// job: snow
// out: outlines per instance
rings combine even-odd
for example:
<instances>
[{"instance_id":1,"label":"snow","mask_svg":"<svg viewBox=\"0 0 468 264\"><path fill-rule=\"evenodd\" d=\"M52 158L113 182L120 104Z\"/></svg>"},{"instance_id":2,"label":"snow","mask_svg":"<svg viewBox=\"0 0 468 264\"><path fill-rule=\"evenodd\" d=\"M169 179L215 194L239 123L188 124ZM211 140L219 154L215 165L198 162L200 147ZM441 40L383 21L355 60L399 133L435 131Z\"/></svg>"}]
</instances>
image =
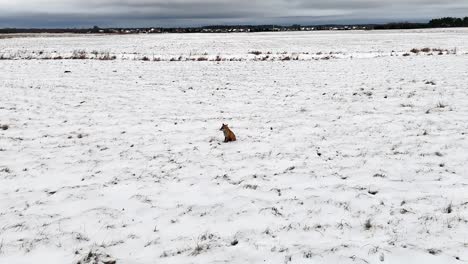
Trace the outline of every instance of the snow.
<instances>
[{"instance_id":1,"label":"snow","mask_svg":"<svg viewBox=\"0 0 468 264\"><path fill-rule=\"evenodd\" d=\"M109 53L122 60L140 60L145 56L151 59L166 60L182 58L182 60L204 58L215 59L217 55L224 59L243 60L256 58L250 52L263 52L257 59L270 55L268 59L281 59L288 56L306 60L325 57L364 58L369 58L404 54L415 48L457 49L457 53L464 54L468 53L468 28L460 29L443 29L396 31L355 31L339 32L335 31L263 33L207 34L200 33L192 34L153 34L131 35L58 35L51 34L40 37L12 38L2 39L0 34L0 57L29 59L40 58L71 57L74 52L85 51L90 58L94 57L93 53L103 54Z\"/></svg>"},{"instance_id":2,"label":"snow","mask_svg":"<svg viewBox=\"0 0 468 264\"><path fill-rule=\"evenodd\" d=\"M86 258L91 251L103 263L109 258L124 263L455 263L468 261L468 152L467 30L404 31L244 34L206 34L123 36L65 36L0 39L0 52L55 50L62 55L77 49L112 49L112 54L135 53L174 56L201 53L249 58L251 50L298 52L341 52L345 54L386 53L370 57L350 56L327 60L277 61L214 61L148 62L118 58L112 61L86 60L45 60L20 58L0 61L0 124L8 124L8 130L0 130L0 263L95 263ZM425 47L457 50L456 54L434 55L389 56L392 50L402 52ZM224 144L221 123L228 123L239 141Z\"/></svg>"}]
</instances>

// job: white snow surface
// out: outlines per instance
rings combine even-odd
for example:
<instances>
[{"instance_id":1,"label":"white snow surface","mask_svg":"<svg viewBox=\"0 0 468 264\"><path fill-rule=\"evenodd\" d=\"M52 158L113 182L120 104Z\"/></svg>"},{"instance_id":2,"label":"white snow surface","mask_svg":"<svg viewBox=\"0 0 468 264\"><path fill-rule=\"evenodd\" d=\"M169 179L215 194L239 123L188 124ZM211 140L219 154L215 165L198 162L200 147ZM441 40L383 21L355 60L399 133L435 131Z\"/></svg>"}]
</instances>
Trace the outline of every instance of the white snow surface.
<instances>
[{"instance_id":1,"label":"white snow surface","mask_svg":"<svg viewBox=\"0 0 468 264\"><path fill-rule=\"evenodd\" d=\"M468 46L468 30L405 31L233 34L183 34L116 36L34 36L22 38L0 39L0 52L49 50L64 53L79 49L94 50L100 47L118 54L131 53L174 56L199 52L224 56L249 56L248 51L323 52L367 53L401 51L426 47L458 50L450 55L381 56L312 61L214 61L149 62L129 60L38 60L34 59L0 60L0 126L8 124L8 129L0 131L0 264L48 263L99 263L87 259L89 252L104 256L99 264L113 258L118 264L183 263L467 263L468 259ZM224 144L221 123L228 123L239 141Z\"/></svg>"},{"instance_id":2,"label":"white snow surface","mask_svg":"<svg viewBox=\"0 0 468 264\"><path fill-rule=\"evenodd\" d=\"M223 59L244 60L260 59L268 55L268 60L289 57L297 57L301 60L308 60L325 57L348 58L368 58L398 55L410 52L411 49L431 48L453 50L460 54L468 54L468 28L460 29L443 29L396 31L335 31L264 33L208 34L199 33L195 34L103 35L60 35L48 34L41 37L23 37L29 35L18 35L22 38L5 38L0 35L0 57L19 59L25 59L65 57L71 56L76 52L86 52L89 57L94 57L93 53L98 54L108 53L122 60L139 60L145 57L159 60L182 59L182 60L203 58L214 59L218 56ZM261 55L255 56L251 52L261 52ZM12 35L3 35L9 37Z\"/></svg>"}]
</instances>

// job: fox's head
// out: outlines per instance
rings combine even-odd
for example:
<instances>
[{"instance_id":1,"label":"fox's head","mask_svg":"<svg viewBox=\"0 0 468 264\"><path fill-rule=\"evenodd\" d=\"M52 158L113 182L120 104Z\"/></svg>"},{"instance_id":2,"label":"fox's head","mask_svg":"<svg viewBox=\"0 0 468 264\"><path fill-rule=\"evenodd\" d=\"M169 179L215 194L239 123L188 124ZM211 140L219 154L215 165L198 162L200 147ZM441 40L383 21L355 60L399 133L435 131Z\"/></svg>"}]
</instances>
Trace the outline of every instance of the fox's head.
<instances>
[{"instance_id":1,"label":"fox's head","mask_svg":"<svg viewBox=\"0 0 468 264\"><path fill-rule=\"evenodd\" d=\"M220 131L225 131L223 130L228 129L228 124L224 124L223 122L221 129L220 127Z\"/></svg>"}]
</instances>

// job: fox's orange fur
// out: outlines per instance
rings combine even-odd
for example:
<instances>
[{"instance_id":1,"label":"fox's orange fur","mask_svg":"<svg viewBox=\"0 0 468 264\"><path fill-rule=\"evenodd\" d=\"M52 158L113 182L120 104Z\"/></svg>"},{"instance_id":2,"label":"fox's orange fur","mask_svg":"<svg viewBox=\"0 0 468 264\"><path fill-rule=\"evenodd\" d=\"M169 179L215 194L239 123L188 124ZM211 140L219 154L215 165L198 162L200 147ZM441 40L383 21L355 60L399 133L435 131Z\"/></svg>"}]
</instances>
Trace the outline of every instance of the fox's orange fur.
<instances>
[{"instance_id":1,"label":"fox's orange fur","mask_svg":"<svg viewBox=\"0 0 468 264\"><path fill-rule=\"evenodd\" d=\"M227 143L227 142L236 141L236 137L234 133L230 130L227 124L223 124L220 130L221 131L223 131L225 138L224 142Z\"/></svg>"}]
</instances>

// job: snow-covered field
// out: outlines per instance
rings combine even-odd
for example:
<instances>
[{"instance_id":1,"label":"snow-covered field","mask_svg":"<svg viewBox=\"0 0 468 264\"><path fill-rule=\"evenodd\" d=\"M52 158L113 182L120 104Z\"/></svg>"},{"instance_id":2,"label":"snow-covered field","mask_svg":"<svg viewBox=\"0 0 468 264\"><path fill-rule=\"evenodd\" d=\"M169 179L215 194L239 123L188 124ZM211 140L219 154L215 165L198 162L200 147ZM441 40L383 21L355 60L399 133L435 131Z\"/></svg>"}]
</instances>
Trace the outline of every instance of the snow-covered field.
<instances>
[{"instance_id":1,"label":"snow-covered field","mask_svg":"<svg viewBox=\"0 0 468 264\"><path fill-rule=\"evenodd\" d=\"M306 32L239 34L199 34L121 35L99 35L90 37L89 35L68 35L63 36L49 35L38 37L25 38L21 35L17 38L3 39L0 34L0 59L34 59L38 58L48 60L67 58L102 58L106 55L113 56L120 60L141 60L145 57L150 60L163 61L180 61L205 59L212 60L266 60L285 60L285 58L304 60L343 58L368 58L392 56L401 56L406 53L413 55L410 51L414 48L420 49L425 48L437 49L438 51L424 52L419 55L438 55L440 48L443 54L449 53L468 54L468 29L456 29L438 30L388 31L361 31L339 32L334 31ZM10 38L12 35L3 35Z\"/></svg>"},{"instance_id":2,"label":"snow-covered field","mask_svg":"<svg viewBox=\"0 0 468 264\"><path fill-rule=\"evenodd\" d=\"M118 57L114 60L45 60L40 57L19 56L0 60L0 159L0 264L44 263L48 264L81 263L122 263L126 264L173 263L468 263L468 30L427 30L417 31L342 32L253 34L100 36L43 36L0 39L0 54L67 54L77 50L110 52ZM194 55L244 58L238 61L140 61L136 56L189 57ZM299 61L257 61L251 51L274 54L304 54ZM237 136L238 142L224 144L221 123L228 123ZM411 48L447 49L445 54L411 53ZM330 53L344 55L333 59L313 59L305 54Z\"/></svg>"}]
</instances>

